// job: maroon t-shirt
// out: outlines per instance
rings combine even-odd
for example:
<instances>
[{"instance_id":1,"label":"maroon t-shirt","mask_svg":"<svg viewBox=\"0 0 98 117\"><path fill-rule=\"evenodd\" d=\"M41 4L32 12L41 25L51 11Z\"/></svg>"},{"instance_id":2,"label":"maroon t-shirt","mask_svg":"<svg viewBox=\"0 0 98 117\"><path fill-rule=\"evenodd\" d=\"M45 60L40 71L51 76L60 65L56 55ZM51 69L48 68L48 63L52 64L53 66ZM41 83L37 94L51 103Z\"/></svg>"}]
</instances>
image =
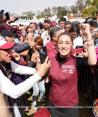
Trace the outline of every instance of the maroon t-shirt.
<instances>
[{"instance_id":1,"label":"maroon t-shirt","mask_svg":"<svg viewBox=\"0 0 98 117\"><path fill-rule=\"evenodd\" d=\"M76 59L76 58L72 56L71 56L62 64L60 64L56 58L56 57L51 58L51 66L49 74L50 82L51 80L51 85L49 97L50 103L56 106L68 107L69 106L76 106L78 103L78 98L77 83L78 80L77 75Z\"/></svg>"},{"instance_id":2,"label":"maroon t-shirt","mask_svg":"<svg viewBox=\"0 0 98 117\"><path fill-rule=\"evenodd\" d=\"M57 52L57 48L56 47L51 40L50 42L49 42L46 44L47 52L49 58L56 56Z\"/></svg>"}]
</instances>

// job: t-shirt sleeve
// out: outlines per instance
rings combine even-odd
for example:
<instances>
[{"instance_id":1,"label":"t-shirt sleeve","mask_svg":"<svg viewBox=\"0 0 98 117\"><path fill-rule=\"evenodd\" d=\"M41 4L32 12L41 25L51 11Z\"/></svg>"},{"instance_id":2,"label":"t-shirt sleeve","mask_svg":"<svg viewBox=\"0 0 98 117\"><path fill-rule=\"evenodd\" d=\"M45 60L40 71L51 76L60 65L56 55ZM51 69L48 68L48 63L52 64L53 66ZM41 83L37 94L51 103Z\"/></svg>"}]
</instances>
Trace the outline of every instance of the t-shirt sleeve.
<instances>
[{"instance_id":1,"label":"t-shirt sleeve","mask_svg":"<svg viewBox=\"0 0 98 117\"><path fill-rule=\"evenodd\" d=\"M17 98L23 94L30 89L33 85L35 83L41 79L41 78L36 72L32 77L31 75L28 79L21 83L17 85L13 84L2 72L0 69L0 91L5 94L13 98Z\"/></svg>"},{"instance_id":2,"label":"t-shirt sleeve","mask_svg":"<svg viewBox=\"0 0 98 117\"><path fill-rule=\"evenodd\" d=\"M36 70L37 69L25 66L20 65L15 63L16 62L11 61L11 66L12 72L19 74L25 74L30 75L35 74Z\"/></svg>"}]
</instances>

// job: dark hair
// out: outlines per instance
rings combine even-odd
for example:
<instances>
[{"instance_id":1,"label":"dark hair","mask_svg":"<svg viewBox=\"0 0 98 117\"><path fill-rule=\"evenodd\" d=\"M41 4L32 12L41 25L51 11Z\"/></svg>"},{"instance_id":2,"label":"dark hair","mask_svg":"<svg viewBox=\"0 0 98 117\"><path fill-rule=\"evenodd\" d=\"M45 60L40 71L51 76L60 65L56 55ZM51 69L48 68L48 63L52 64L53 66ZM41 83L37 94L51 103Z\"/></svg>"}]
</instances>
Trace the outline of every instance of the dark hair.
<instances>
[{"instance_id":1,"label":"dark hair","mask_svg":"<svg viewBox=\"0 0 98 117\"><path fill-rule=\"evenodd\" d=\"M16 51L14 52L20 53L26 50L30 49L30 47L29 43L25 42L21 44L17 44L12 48Z\"/></svg>"},{"instance_id":2,"label":"dark hair","mask_svg":"<svg viewBox=\"0 0 98 117\"><path fill-rule=\"evenodd\" d=\"M40 29L44 29L42 28L44 27L42 22L39 22L38 25Z\"/></svg>"},{"instance_id":3,"label":"dark hair","mask_svg":"<svg viewBox=\"0 0 98 117\"><path fill-rule=\"evenodd\" d=\"M72 42L73 42L73 40L70 35L69 33L65 32L61 33L58 37L58 40L61 36L66 35L70 37Z\"/></svg>"},{"instance_id":4,"label":"dark hair","mask_svg":"<svg viewBox=\"0 0 98 117\"><path fill-rule=\"evenodd\" d=\"M1 35L4 37L14 37L14 34L12 30L2 30Z\"/></svg>"},{"instance_id":5,"label":"dark hair","mask_svg":"<svg viewBox=\"0 0 98 117\"><path fill-rule=\"evenodd\" d=\"M30 28L31 26L30 25L34 24L36 27L37 29L37 23L35 22L30 22L29 25Z\"/></svg>"},{"instance_id":6,"label":"dark hair","mask_svg":"<svg viewBox=\"0 0 98 117\"><path fill-rule=\"evenodd\" d=\"M88 24L93 27L96 27L97 29L97 22L94 20L90 20L92 21L88 21Z\"/></svg>"},{"instance_id":7,"label":"dark hair","mask_svg":"<svg viewBox=\"0 0 98 117\"><path fill-rule=\"evenodd\" d=\"M69 33L76 32L78 36L80 33L79 25L74 23L73 22L69 31Z\"/></svg>"},{"instance_id":8,"label":"dark hair","mask_svg":"<svg viewBox=\"0 0 98 117\"><path fill-rule=\"evenodd\" d=\"M61 21L66 22L66 18L62 17L61 17L59 21L60 24Z\"/></svg>"},{"instance_id":9,"label":"dark hair","mask_svg":"<svg viewBox=\"0 0 98 117\"><path fill-rule=\"evenodd\" d=\"M43 41L41 36L37 36L34 40L38 45L43 46Z\"/></svg>"},{"instance_id":10,"label":"dark hair","mask_svg":"<svg viewBox=\"0 0 98 117\"><path fill-rule=\"evenodd\" d=\"M69 21L66 21L65 25L71 24L69 25L73 24Z\"/></svg>"},{"instance_id":11,"label":"dark hair","mask_svg":"<svg viewBox=\"0 0 98 117\"><path fill-rule=\"evenodd\" d=\"M53 27L50 31L49 35L50 34L51 41L52 39L56 32L57 32L61 29L58 27Z\"/></svg>"},{"instance_id":12,"label":"dark hair","mask_svg":"<svg viewBox=\"0 0 98 117\"><path fill-rule=\"evenodd\" d=\"M51 23L51 20L47 18L44 20L44 23Z\"/></svg>"}]
</instances>

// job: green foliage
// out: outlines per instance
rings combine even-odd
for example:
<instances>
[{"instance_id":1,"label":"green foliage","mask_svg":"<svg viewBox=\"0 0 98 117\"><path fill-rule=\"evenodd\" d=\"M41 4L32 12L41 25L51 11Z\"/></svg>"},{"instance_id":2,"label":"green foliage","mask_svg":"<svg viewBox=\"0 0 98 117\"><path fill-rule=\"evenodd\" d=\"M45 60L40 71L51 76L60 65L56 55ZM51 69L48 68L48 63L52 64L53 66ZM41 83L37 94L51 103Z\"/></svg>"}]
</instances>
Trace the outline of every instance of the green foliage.
<instances>
[{"instance_id":1,"label":"green foliage","mask_svg":"<svg viewBox=\"0 0 98 117\"><path fill-rule=\"evenodd\" d=\"M96 5L94 6L98 5L98 0L87 0L87 4L90 5Z\"/></svg>"},{"instance_id":2,"label":"green foliage","mask_svg":"<svg viewBox=\"0 0 98 117\"><path fill-rule=\"evenodd\" d=\"M51 8L44 9L40 14L39 13L37 17L41 17L39 18L44 17L49 17L53 15L56 15L60 18L66 15L67 15L67 11L66 7L52 7L54 8L49 9Z\"/></svg>"},{"instance_id":3,"label":"green foliage","mask_svg":"<svg viewBox=\"0 0 98 117\"><path fill-rule=\"evenodd\" d=\"M71 12L74 14L76 14L78 10L78 7L76 6L71 6Z\"/></svg>"},{"instance_id":4,"label":"green foliage","mask_svg":"<svg viewBox=\"0 0 98 117\"><path fill-rule=\"evenodd\" d=\"M84 17L88 17L91 16L91 17L95 15L95 13L97 10L96 6L89 6L85 8L85 10L84 8L82 12Z\"/></svg>"},{"instance_id":5,"label":"green foliage","mask_svg":"<svg viewBox=\"0 0 98 117\"><path fill-rule=\"evenodd\" d=\"M63 15L64 17L67 13L67 9L66 11L65 7L57 7L57 15L60 19Z\"/></svg>"},{"instance_id":6,"label":"green foliage","mask_svg":"<svg viewBox=\"0 0 98 117\"><path fill-rule=\"evenodd\" d=\"M87 0L87 4L88 6L84 9L83 10L82 14L83 12L83 16L88 17L89 16L93 17L91 16L95 16L95 12L98 11L98 0Z\"/></svg>"},{"instance_id":7,"label":"green foliage","mask_svg":"<svg viewBox=\"0 0 98 117\"><path fill-rule=\"evenodd\" d=\"M26 15L28 19L32 19L35 14L33 13L31 12L33 11L26 11L28 12L24 12L23 15Z\"/></svg>"}]
</instances>

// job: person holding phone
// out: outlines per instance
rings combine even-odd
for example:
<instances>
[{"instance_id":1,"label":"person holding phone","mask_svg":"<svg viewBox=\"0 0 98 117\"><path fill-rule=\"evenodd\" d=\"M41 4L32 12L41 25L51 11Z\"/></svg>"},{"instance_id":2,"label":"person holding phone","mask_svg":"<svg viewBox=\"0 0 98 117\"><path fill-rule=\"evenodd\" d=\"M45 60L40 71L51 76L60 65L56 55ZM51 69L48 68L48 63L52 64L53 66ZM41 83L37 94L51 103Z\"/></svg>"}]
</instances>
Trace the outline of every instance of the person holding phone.
<instances>
[{"instance_id":1,"label":"person holding phone","mask_svg":"<svg viewBox=\"0 0 98 117\"><path fill-rule=\"evenodd\" d=\"M11 42L7 42L3 40L0 40L0 116L5 117L14 117L12 116L12 112L10 112L9 108L8 101L5 95L9 96L15 99L17 98L23 94L31 88L34 84L35 83L40 80L41 80L41 79L45 74L48 70L50 66L50 62L47 57L44 63L39 65L37 69L37 70L33 68L28 67L19 65L15 63L12 60L11 62L11 58L14 53L12 50L12 48L14 45L15 44ZM9 72L11 66L11 71L18 74L27 74L31 75L28 79L21 83L17 85L13 84L10 80L10 74ZM17 117L21 117L21 114L20 116L19 111L16 104L15 106L14 104L14 116ZM7 66L9 65L10 67Z\"/></svg>"}]
</instances>

